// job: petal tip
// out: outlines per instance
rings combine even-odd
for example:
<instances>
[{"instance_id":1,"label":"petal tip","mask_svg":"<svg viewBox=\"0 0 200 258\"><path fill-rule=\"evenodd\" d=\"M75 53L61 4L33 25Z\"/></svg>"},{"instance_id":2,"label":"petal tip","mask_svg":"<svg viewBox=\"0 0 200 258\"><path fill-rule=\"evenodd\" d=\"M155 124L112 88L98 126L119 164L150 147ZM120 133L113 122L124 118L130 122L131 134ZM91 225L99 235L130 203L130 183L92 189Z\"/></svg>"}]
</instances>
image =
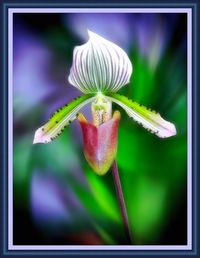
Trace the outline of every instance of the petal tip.
<instances>
[{"instance_id":1,"label":"petal tip","mask_svg":"<svg viewBox=\"0 0 200 258\"><path fill-rule=\"evenodd\" d=\"M170 133L169 137L174 136L178 133L177 132L175 125L173 123L169 123L171 124Z\"/></svg>"},{"instance_id":2,"label":"petal tip","mask_svg":"<svg viewBox=\"0 0 200 258\"><path fill-rule=\"evenodd\" d=\"M41 127L37 129L34 136L33 144L41 143L45 143L49 142L46 138L43 131L43 127Z\"/></svg>"},{"instance_id":3,"label":"petal tip","mask_svg":"<svg viewBox=\"0 0 200 258\"><path fill-rule=\"evenodd\" d=\"M92 30L87 29L87 30L89 37L94 33L91 31Z\"/></svg>"},{"instance_id":4,"label":"petal tip","mask_svg":"<svg viewBox=\"0 0 200 258\"><path fill-rule=\"evenodd\" d=\"M162 130L158 132L157 136L161 137L162 138L168 138L176 135L177 133L175 125L172 123L165 121L165 130Z\"/></svg>"},{"instance_id":5,"label":"petal tip","mask_svg":"<svg viewBox=\"0 0 200 258\"><path fill-rule=\"evenodd\" d=\"M100 37L99 35L92 31L88 29L87 30L90 40L91 38L95 38Z\"/></svg>"}]
</instances>

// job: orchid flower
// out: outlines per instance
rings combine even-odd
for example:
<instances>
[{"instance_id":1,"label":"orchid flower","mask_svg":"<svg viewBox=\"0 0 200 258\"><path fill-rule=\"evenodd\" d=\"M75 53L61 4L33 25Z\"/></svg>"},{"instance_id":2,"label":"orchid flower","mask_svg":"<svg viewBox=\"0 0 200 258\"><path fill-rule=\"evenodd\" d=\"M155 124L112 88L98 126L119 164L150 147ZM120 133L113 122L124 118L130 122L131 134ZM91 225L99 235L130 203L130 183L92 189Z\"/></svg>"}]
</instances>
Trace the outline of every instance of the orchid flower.
<instances>
[{"instance_id":1,"label":"orchid flower","mask_svg":"<svg viewBox=\"0 0 200 258\"><path fill-rule=\"evenodd\" d=\"M112 102L117 104L126 111L129 117L137 122L150 132L155 134L159 137L163 138L172 136L176 134L176 128L173 124L165 120L157 113L129 99L125 96L120 95L116 93L122 87L129 83L132 72L132 65L128 56L123 49L93 32L88 31L89 37L88 42L75 48L73 54L73 62L68 79L71 84L83 93L83 95L73 100L69 103L59 109L51 116L50 120L36 131L33 143L48 143L52 141L63 132L64 128L77 118L79 121L83 132L84 152L86 159L95 172L100 175L105 174L109 169L115 158L117 150L117 134L120 117L120 112L116 111L112 114ZM78 113L82 108L91 103L93 122L89 123L82 113Z\"/></svg>"}]
</instances>

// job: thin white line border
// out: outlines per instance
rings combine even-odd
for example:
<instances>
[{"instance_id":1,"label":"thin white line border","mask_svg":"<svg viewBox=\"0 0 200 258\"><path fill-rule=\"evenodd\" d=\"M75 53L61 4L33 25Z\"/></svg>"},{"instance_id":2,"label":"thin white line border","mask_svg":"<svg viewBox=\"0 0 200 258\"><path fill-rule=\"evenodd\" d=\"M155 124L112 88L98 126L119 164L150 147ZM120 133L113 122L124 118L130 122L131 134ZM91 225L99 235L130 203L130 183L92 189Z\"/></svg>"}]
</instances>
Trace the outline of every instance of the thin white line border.
<instances>
[{"instance_id":1,"label":"thin white line border","mask_svg":"<svg viewBox=\"0 0 200 258\"><path fill-rule=\"evenodd\" d=\"M87 250L128 250L155 251L159 250L166 251L181 250L183 251L188 250L192 250L192 8L150 8L84 8L39 8L25 8L22 7L18 8L8 8L8 117L8 151L9 155L8 172L8 250L19 250L24 251L31 250L29 251L65 250L74 250L78 251ZM13 245L13 170L13 132L12 128L13 124L13 64L13 14L18 13L77 13L82 13L155 13L183 13L187 14L187 90L188 94L187 95L188 110L187 115L187 135L188 139L187 160L188 160L187 167L187 201L188 205L187 212L187 226L188 238L187 245L120 245L101 245L103 246L95 245L86 245L88 246L80 245Z\"/></svg>"}]
</instances>

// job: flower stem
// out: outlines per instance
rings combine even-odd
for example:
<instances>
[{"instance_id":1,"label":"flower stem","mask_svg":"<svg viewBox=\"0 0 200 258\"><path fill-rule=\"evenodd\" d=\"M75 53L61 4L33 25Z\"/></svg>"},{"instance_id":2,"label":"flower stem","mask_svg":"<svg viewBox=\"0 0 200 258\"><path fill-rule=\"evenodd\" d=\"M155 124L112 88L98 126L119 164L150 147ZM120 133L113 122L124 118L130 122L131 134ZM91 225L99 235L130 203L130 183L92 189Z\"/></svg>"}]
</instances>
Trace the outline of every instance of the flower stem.
<instances>
[{"instance_id":1,"label":"flower stem","mask_svg":"<svg viewBox=\"0 0 200 258\"><path fill-rule=\"evenodd\" d=\"M112 171L114 182L115 187L118 200L120 207L122 218L122 219L124 226L126 236L129 243L132 244L132 240L131 233L129 225L127 212L125 203L122 189L121 184L121 183L118 171L118 167L116 162L115 159L112 165Z\"/></svg>"}]
</instances>

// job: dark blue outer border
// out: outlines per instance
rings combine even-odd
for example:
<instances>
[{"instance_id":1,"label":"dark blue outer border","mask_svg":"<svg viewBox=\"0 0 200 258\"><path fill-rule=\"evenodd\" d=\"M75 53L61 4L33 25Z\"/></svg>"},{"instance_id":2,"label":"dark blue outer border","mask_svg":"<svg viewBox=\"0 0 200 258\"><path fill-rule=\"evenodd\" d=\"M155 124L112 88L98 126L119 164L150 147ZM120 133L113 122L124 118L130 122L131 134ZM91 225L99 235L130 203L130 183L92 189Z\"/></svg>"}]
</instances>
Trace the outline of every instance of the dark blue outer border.
<instances>
[{"instance_id":1,"label":"dark blue outer border","mask_svg":"<svg viewBox=\"0 0 200 258\"><path fill-rule=\"evenodd\" d=\"M107 256L112 257L128 257L139 256L143 257L147 256L152 257L182 257L186 255L188 256L199 257L198 244L198 234L199 224L197 219L199 214L197 206L198 196L197 184L199 177L197 172L199 167L198 160L199 151L198 118L198 113L200 109L198 101L199 97L199 87L198 82L200 82L199 62L200 58L199 52L200 42L199 38L200 34L200 5L197 0L191 0L162 1L153 0L155 1L129 1L119 2L116 0L103 3L104 2L99 0L93 1L81 2L81 0L66 1L60 0L58 4L54 0L44 1L37 0L33 1L11 1L7 0L0 3L0 11L1 25L0 29L1 35L0 46L1 68L0 74L1 76L0 98L1 114L1 121L0 132L1 136L0 153L2 158L0 158L1 178L1 203L0 244L0 257L7 257L11 256L22 257L36 256L41 257L56 257L64 255L68 257L94 257L98 256L103 257ZM192 97L192 118L193 122L192 129L192 143L193 147L192 151L193 189L193 196L192 200L193 204L193 246L192 251L126 251L122 250L110 251L93 251L95 250L87 251L34 251L9 251L7 247L8 216L7 189L8 153L8 97L8 83L7 68L8 62L7 17L7 13L8 9L13 7L27 7L25 8L34 7L47 8L56 7L63 8L61 7L93 8L97 7L106 8L110 7L121 8L132 8L136 7L141 8L155 7L178 8L191 8L193 15L192 22L193 26L192 53L193 66L192 79L193 84Z\"/></svg>"}]
</instances>

